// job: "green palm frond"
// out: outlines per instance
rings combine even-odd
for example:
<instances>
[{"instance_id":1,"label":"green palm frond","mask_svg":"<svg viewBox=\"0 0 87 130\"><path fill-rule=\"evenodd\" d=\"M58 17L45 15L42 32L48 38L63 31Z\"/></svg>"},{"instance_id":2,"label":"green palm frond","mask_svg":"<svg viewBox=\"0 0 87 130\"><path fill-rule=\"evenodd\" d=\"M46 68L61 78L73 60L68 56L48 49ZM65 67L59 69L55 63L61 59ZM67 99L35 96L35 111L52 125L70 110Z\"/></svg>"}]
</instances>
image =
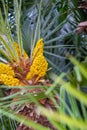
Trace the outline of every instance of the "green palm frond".
<instances>
[{"instance_id":1,"label":"green palm frond","mask_svg":"<svg viewBox=\"0 0 87 130\"><path fill-rule=\"evenodd\" d=\"M0 116L0 129L3 130L9 130L7 129L11 130L15 130L17 126L16 121L6 117L7 116Z\"/></svg>"},{"instance_id":2,"label":"green palm frond","mask_svg":"<svg viewBox=\"0 0 87 130\"><path fill-rule=\"evenodd\" d=\"M36 32L37 36L36 36L38 40L38 35L44 39L44 49L45 47L44 53L50 65L54 68L54 71L55 73L57 68L57 73L64 72L62 71L67 71L69 66L71 66L71 64L68 59L67 61L66 54L69 53L74 54L75 57L77 53L78 44L80 47L81 45L82 44L75 42L77 38L76 33L76 27L78 23L79 20L80 22L80 13L79 15L77 4L75 6L72 1L72 3L67 4L67 0L66 2L62 1L56 1L52 3L48 0L46 5L42 1L42 8L40 17L39 21L39 25ZM33 5L28 11L25 17L26 19L27 20L23 21L23 29L22 27L23 36L24 48L27 49L27 53L29 49L30 50L31 45L34 44L32 38L35 33L36 27L36 23L38 18L39 12L39 7L38 3L34 5ZM79 54L79 58L81 56L80 54L80 50L78 50ZM54 58L55 60L55 64L53 64L54 62ZM76 11L73 13L72 10ZM26 30L26 29L28 29L27 33ZM74 14L76 13L78 14L76 15ZM78 17L78 21L76 20ZM65 46L66 44L67 48ZM71 47L69 46L72 45ZM22 17L24 17L23 15ZM61 46L63 47L60 47Z\"/></svg>"},{"instance_id":3,"label":"green palm frond","mask_svg":"<svg viewBox=\"0 0 87 130\"><path fill-rule=\"evenodd\" d=\"M22 37L21 42L18 43L21 44L21 50L23 46L29 55L31 52L29 51L33 49L32 46L34 46L35 43L34 36L36 37L36 41L39 37L42 37L44 40L45 49L44 53L51 67L52 66L55 73L56 71L55 67L56 68L59 68L57 69L57 73L59 73L65 71L65 73L68 69L68 67L71 67L71 64L68 59L67 61L66 54L68 53L73 54L76 58L77 56L77 50L78 52L78 58L80 58L84 59L84 56L86 53L85 49L84 51L83 43L79 41L82 39L82 36L80 36L76 35L76 27L78 23L79 22L80 22L82 17L80 9L78 9L79 4L78 0L76 3L75 0L74 0L71 2L65 1L59 0L61 1L50 1L42 2L41 10L39 7L40 0L31 1L28 2L27 0L26 1L22 1L22 7L20 21L21 19L21 28L20 33L22 30ZM10 26L12 25L13 27L12 32L14 32L13 35L14 39L17 40L16 29L16 23L15 21L13 6L14 5L10 6L9 5L9 10L10 12L9 15L12 15L12 21L10 18ZM23 45L21 43L23 38ZM54 58L56 62L54 65ZM8 6L10 2L11 1L8 1ZM38 23L39 26L38 27L36 23ZM70 47L71 44L74 47ZM63 46L61 49L60 45ZM68 48L65 47L66 44ZM61 58L60 58L62 55L62 61ZM51 45L52 46L54 47L51 48ZM55 55L52 54L55 53ZM16 1L15 4L17 3ZM11 10L13 10L13 11L10 11ZM19 29L19 24L18 27ZM84 41L86 40L85 38ZM83 53L83 57L82 55Z\"/></svg>"}]
</instances>

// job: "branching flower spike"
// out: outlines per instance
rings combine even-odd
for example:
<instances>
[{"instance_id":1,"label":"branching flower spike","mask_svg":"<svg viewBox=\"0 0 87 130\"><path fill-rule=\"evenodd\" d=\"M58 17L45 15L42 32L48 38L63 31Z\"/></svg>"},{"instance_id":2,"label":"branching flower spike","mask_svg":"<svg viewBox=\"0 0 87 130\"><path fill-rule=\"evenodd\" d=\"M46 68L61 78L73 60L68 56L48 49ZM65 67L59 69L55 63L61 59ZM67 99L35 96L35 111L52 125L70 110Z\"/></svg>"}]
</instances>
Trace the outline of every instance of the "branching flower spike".
<instances>
[{"instance_id":1,"label":"branching flower spike","mask_svg":"<svg viewBox=\"0 0 87 130\"><path fill-rule=\"evenodd\" d=\"M3 63L0 63L0 75L3 74L14 76L14 74L15 76L14 71L11 66L8 65Z\"/></svg>"},{"instance_id":2,"label":"branching flower spike","mask_svg":"<svg viewBox=\"0 0 87 130\"><path fill-rule=\"evenodd\" d=\"M44 45L42 37L41 39L37 41L36 45L32 53L32 56L35 57L40 56L38 55L43 55L43 51Z\"/></svg>"},{"instance_id":3,"label":"branching flower spike","mask_svg":"<svg viewBox=\"0 0 87 130\"><path fill-rule=\"evenodd\" d=\"M42 39L38 40L38 41L33 51L32 56L34 58L32 64L30 68L30 72L27 74L26 79L29 80L33 78L36 78L36 81L42 77L44 77L46 73L48 66L48 64L44 56L43 55L43 50L44 46L43 39Z\"/></svg>"},{"instance_id":4,"label":"branching flower spike","mask_svg":"<svg viewBox=\"0 0 87 130\"><path fill-rule=\"evenodd\" d=\"M15 79L15 75L14 71L11 66L7 65L3 63L0 63L0 84L4 84L10 86L14 86L19 85L19 81L16 77Z\"/></svg>"},{"instance_id":5,"label":"branching flower spike","mask_svg":"<svg viewBox=\"0 0 87 130\"><path fill-rule=\"evenodd\" d=\"M1 74L0 77L0 82L3 83L8 86L18 86L19 84L19 80L18 79L13 77L9 75L3 74Z\"/></svg>"},{"instance_id":6,"label":"branching flower spike","mask_svg":"<svg viewBox=\"0 0 87 130\"><path fill-rule=\"evenodd\" d=\"M28 74L26 78L28 80L33 78L36 77L36 81L40 78L45 76L48 66L48 64L44 56L42 55L40 55L36 57L33 62L30 68L30 72Z\"/></svg>"},{"instance_id":7,"label":"branching flower spike","mask_svg":"<svg viewBox=\"0 0 87 130\"><path fill-rule=\"evenodd\" d=\"M17 52L18 57L19 59L19 63L16 63L15 61L12 63L8 62L8 64L0 63L0 84L4 84L8 86L16 86L20 85L24 86L25 85L29 85L29 81L31 80L33 85L36 81L37 83L39 79L44 77L46 75L47 67L48 69L48 64L44 56L43 55L43 50L44 46L43 39L39 39L37 42L35 47L32 53L32 57L30 59L29 57L25 51L24 49L24 53L22 57L21 56L19 48L19 45L15 42L14 41L14 46Z\"/></svg>"}]
</instances>

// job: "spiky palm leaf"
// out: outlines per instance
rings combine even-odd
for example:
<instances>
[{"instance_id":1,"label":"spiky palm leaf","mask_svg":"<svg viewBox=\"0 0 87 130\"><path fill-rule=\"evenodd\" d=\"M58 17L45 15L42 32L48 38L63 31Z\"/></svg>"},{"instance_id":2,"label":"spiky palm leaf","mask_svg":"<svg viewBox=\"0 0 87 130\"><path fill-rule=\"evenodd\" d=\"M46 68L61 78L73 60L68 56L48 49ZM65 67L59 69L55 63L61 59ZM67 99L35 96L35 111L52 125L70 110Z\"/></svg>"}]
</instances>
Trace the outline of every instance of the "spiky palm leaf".
<instances>
[{"instance_id":1,"label":"spiky palm leaf","mask_svg":"<svg viewBox=\"0 0 87 130\"><path fill-rule=\"evenodd\" d=\"M69 61L66 56L67 52L68 53L72 54L77 57L77 51L78 53L78 57L83 58L84 60L84 56L82 56L82 54L85 55L86 53L84 49L83 44L84 43L80 42L83 36L79 36L75 34L77 24L82 20L82 13L79 8L78 10L79 2L80 1L75 2L74 0L72 2L70 1L52 1L50 2L49 0L44 3L42 3L42 8L40 17L39 22L39 26L37 26L38 34L39 34L37 37L38 40L38 36L43 38L45 43L45 48L44 53L48 60L50 64L54 69L53 69L56 73L56 71L59 73L63 71L67 71L69 66L71 66ZM22 15L21 17L22 21L22 29L24 48L26 49L27 53L30 53L31 47L31 45L36 41L32 41L32 39L33 35L34 37L37 20L37 19L39 12L39 4L38 6L39 1L35 1L35 4L33 3L28 2L29 6L30 4L29 8L28 8L25 6L23 6ZM27 1L26 1L22 3L25 5L26 5ZM54 62L54 58L55 60L55 65ZM45 7L45 11L44 9ZM31 5L32 4L32 7Z\"/></svg>"}]
</instances>

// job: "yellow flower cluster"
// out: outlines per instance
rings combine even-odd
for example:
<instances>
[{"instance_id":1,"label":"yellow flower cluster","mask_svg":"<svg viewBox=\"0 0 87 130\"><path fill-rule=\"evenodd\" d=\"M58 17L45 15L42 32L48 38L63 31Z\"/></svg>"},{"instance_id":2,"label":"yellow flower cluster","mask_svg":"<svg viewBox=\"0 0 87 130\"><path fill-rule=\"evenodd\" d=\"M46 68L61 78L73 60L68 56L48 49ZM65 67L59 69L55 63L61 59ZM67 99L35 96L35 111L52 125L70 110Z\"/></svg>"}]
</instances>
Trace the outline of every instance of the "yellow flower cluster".
<instances>
[{"instance_id":1,"label":"yellow flower cluster","mask_svg":"<svg viewBox=\"0 0 87 130\"><path fill-rule=\"evenodd\" d=\"M34 77L36 77L36 81L42 77L45 76L48 66L48 64L44 56L43 55L43 50L44 44L43 43L43 39L41 39L37 42L36 46L33 51L32 56L34 56L34 59L30 68L30 72L27 74L26 79L29 80L33 78Z\"/></svg>"},{"instance_id":2,"label":"yellow flower cluster","mask_svg":"<svg viewBox=\"0 0 87 130\"><path fill-rule=\"evenodd\" d=\"M10 68L10 66L3 63L0 63L0 82L6 85L11 86L15 86L19 84L19 80L14 77L15 76L14 71L12 68L11 66Z\"/></svg>"},{"instance_id":3,"label":"yellow flower cluster","mask_svg":"<svg viewBox=\"0 0 87 130\"><path fill-rule=\"evenodd\" d=\"M8 65L3 63L0 63L0 74L4 74L14 76L14 70L12 69L13 68Z\"/></svg>"},{"instance_id":4,"label":"yellow flower cluster","mask_svg":"<svg viewBox=\"0 0 87 130\"><path fill-rule=\"evenodd\" d=\"M32 61L29 71L26 76L25 80L33 80L31 79L35 78L35 82L36 81L45 76L48 66L48 64L44 56L43 55L43 50L44 46L43 39L40 39L36 44L36 45L32 53L33 60L30 61ZM10 65L2 63L0 63L0 83L3 84L7 85L8 86L16 86L20 85L24 86L24 84L19 80L21 79L15 78L15 71L16 73L15 68L15 66L13 71L13 69ZM20 60L21 60L19 47L17 43L14 43L14 46L17 51L18 56ZM24 57L23 57L24 59L28 58L28 56L24 50ZM23 67L24 71L28 72L26 70L26 66L24 69ZM20 71L19 74L21 74Z\"/></svg>"},{"instance_id":5,"label":"yellow flower cluster","mask_svg":"<svg viewBox=\"0 0 87 130\"><path fill-rule=\"evenodd\" d=\"M6 85L9 86L15 86L19 85L19 80L18 79L13 77L9 75L3 74L1 74L0 77L0 81Z\"/></svg>"},{"instance_id":6,"label":"yellow flower cluster","mask_svg":"<svg viewBox=\"0 0 87 130\"><path fill-rule=\"evenodd\" d=\"M20 52L18 43L14 42L14 46L17 52L19 59L20 57ZM25 59L29 57L28 56L27 54L23 49L23 54L25 55L23 55Z\"/></svg>"},{"instance_id":7,"label":"yellow flower cluster","mask_svg":"<svg viewBox=\"0 0 87 130\"><path fill-rule=\"evenodd\" d=\"M37 82L37 80L45 75L48 67L48 64L46 60L43 55L40 55L36 57L33 62L30 68L30 72L28 74L26 78L27 80L32 79L35 75L37 77L36 80Z\"/></svg>"},{"instance_id":8,"label":"yellow flower cluster","mask_svg":"<svg viewBox=\"0 0 87 130\"><path fill-rule=\"evenodd\" d=\"M38 40L32 54L33 57L37 57L37 56L42 54L43 56L43 47L44 49L43 39L39 39L41 40Z\"/></svg>"}]
</instances>

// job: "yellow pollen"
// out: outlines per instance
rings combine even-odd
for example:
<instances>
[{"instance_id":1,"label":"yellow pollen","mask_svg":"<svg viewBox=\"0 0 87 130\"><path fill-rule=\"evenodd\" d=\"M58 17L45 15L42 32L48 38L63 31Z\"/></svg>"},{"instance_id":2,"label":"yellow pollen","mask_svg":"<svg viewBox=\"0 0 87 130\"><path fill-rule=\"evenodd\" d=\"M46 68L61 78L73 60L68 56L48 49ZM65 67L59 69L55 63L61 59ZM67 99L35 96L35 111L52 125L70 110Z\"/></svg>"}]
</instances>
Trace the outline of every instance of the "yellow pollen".
<instances>
[{"instance_id":1,"label":"yellow pollen","mask_svg":"<svg viewBox=\"0 0 87 130\"><path fill-rule=\"evenodd\" d=\"M15 86L19 85L19 80L18 79L13 77L9 75L3 74L1 74L0 77L0 82L8 86Z\"/></svg>"},{"instance_id":2,"label":"yellow pollen","mask_svg":"<svg viewBox=\"0 0 87 130\"><path fill-rule=\"evenodd\" d=\"M27 80L29 80L36 76L36 80L40 79L40 78L45 76L48 66L48 64L44 56L42 55L40 55L36 57L35 58L30 68L30 73L29 71L26 77Z\"/></svg>"},{"instance_id":3,"label":"yellow pollen","mask_svg":"<svg viewBox=\"0 0 87 130\"><path fill-rule=\"evenodd\" d=\"M20 51L19 46L15 41L14 46L17 52L19 59L21 55L20 56ZM23 57L26 58L24 59L29 58L26 52L25 51L24 49L23 51Z\"/></svg>"},{"instance_id":4,"label":"yellow pollen","mask_svg":"<svg viewBox=\"0 0 87 130\"><path fill-rule=\"evenodd\" d=\"M41 39L37 41L36 45L32 53L32 56L35 57L36 57L42 54L43 56L43 51L44 45L42 37Z\"/></svg>"},{"instance_id":5,"label":"yellow pollen","mask_svg":"<svg viewBox=\"0 0 87 130\"><path fill-rule=\"evenodd\" d=\"M3 63L0 63L0 74L4 74L14 76L14 74L15 76L14 71L11 66L8 65Z\"/></svg>"}]
</instances>

